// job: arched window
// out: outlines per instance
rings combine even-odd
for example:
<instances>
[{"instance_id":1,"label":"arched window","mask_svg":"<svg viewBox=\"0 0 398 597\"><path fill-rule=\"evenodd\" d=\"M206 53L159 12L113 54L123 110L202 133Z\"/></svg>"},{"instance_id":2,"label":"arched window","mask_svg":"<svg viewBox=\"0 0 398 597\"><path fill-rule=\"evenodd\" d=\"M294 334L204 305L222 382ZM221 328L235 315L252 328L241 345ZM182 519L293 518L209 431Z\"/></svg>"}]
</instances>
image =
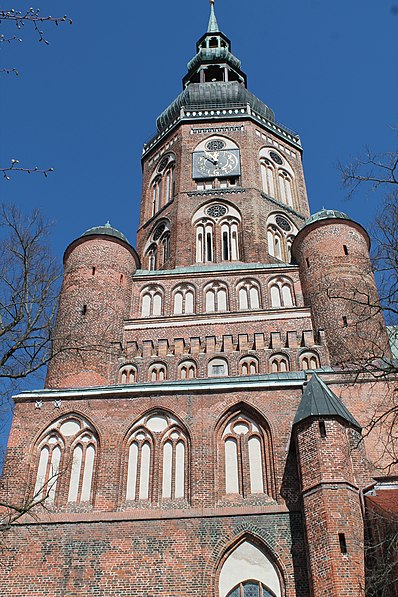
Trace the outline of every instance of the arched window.
<instances>
[{"instance_id":1,"label":"arched window","mask_svg":"<svg viewBox=\"0 0 398 597\"><path fill-rule=\"evenodd\" d=\"M157 260L156 262L157 252L157 245L153 244L152 244L146 253L147 257L148 265L148 270L151 271L155 271L157 266Z\"/></svg>"},{"instance_id":2,"label":"arched window","mask_svg":"<svg viewBox=\"0 0 398 597\"><path fill-rule=\"evenodd\" d=\"M213 223L208 221L204 220L197 225L196 230L196 262L201 263L212 262L214 257L213 234Z\"/></svg>"},{"instance_id":3,"label":"arched window","mask_svg":"<svg viewBox=\"0 0 398 597\"><path fill-rule=\"evenodd\" d=\"M274 308L279 308L283 307L287 308L295 305L292 286L291 282L287 279L283 278L279 278L281 279L272 280L269 285L271 302L271 306Z\"/></svg>"},{"instance_id":4,"label":"arched window","mask_svg":"<svg viewBox=\"0 0 398 597\"><path fill-rule=\"evenodd\" d=\"M262 187L264 193L271 197L275 197L275 182L274 178L275 178L274 168L270 161L266 158L262 158L260 162L261 171Z\"/></svg>"},{"instance_id":5,"label":"arched window","mask_svg":"<svg viewBox=\"0 0 398 597\"><path fill-rule=\"evenodd\" d=\"M34 493L34 500L45 499L47 504L53 504L58 498L58 490L61 485L66 492L68 502L86 503L92 501L92 492L97 446L97 434L91 426L85 419L72 415L66 415L52 424L46 431L39 442L39 458ZM72 454L71 462L66 461L65 453Z\"/></svg>"},{"instance_id":6,"label":"arched window","mask_svg":"<svg viewBox=\"0 0 398 597\"><path fill-rule=\"evenodd\" d=\"M178 421L167 413L163 412L155 412L139 420L129 434L127 442L128 458L126 489L126 501L149 500L155 502L168 499L180 499L187 498L188 492L188 442L187 435Z\"/></svg>"},{"instance_id":7,"label":"arched window","mask_svg":"<svg viewBox=\"0 0 398 597\"><path fill-rule=\"evenodd\" d=\"M228 368L228 363L226 359L222 358L214 358L209 361L208 366L208 377L219 377L228 376L229 373Z\"/></svg>"},{"instance_id":8,"label":"arched window","mask_svg":"<svg viewBox=\"0 0 398 597\"><path fill-rule=\"evenodd\" d=\"M160 176L159 176L157 177L156 177L152 184L151 188L152 206L152 213L151 215L153 216L159 211L161 203L161 195L162 181Z\"/></svg>"},{"instance_id":9,"label":"arched window","mask_svg":"<svg viewBox=\"0 0 398 597\"><path fill-rule=\"evenodd\" d=\"M86 432L74 442L72 461L72 467L68 498L68 502L89 502L91 499L92 485L96 447L96 441L92 433Z\"/></svg>"},{"instance_id":10,"label":"arched window","mask_svg":"<svg viewBox=\"0 0 398 597\"><path fill-rule=\"evenodd\" d=\"M180 363L178 367L178 378L181 379L191 379L196 378L197 374L197 370L195 362L191 361L185 361L181 363Z\"/></svg>"},{"instance_id":11,"label":"arched window","mask_svg":"<svg viewBox=\"0 0 398 597\"><path fill-rule=\"evenodd\" d=\"M254 309L260 309L260 298L259 287L257 283L251 280L245 280L238 285L239 310Z\"/></svg>"},{"instance_id":12,"label":"arched window","mask_svg":"<svg viewBox=\"0 0 398 597\"><path fill-rule=\"evenodd\" d=\"M286 239L287 257L287 262L290 263L292 258L292 245L294 240L294 236L287 236Z\"/></svg>"},{"instance_id":13,"label":"arched window","mask_svg":"<svg viewBox=\"0 0 398 597\"><path fill-rule=\"evenodd\" d=\"M205 308L207 313L214 312L226 311L228 307L227 306L227 290L225 286L218 282L214 282L205 288Z\"/></svg>"},{"instance_id":14,"label":"arched window","mask_svg":"<svg viewBox=\"0 0 398 597\"><path fill-rule=\"evenodd\" d=\"M312 352L306 352L301 354L299 360L300 364L300 368L303 370L309 370L318 369L319 367L319 360L318 355Z\"/></svg>"},{"instance_id":15,"label":"arched window","mask_svg":"<svg viewBox=\"0 0 398 597\"><path fill-rule=\"evenodd\" d=\"M221 200L204 205L193 216L192 222L195 227L196 241L196 262L200 263L226 261L234 261L239 260L239 227L241 219L240 215L236 208L227 204Z\"/></svg>"},{"instance_id":16,"label":"arched window","mask_svg":"<svg viewBox=\"0 0 398 597\"><path fill-rule=\"evenodd\" d=\"M290 369L289 364L289 360L287 356L282 354L275 354L277 355L273 355L270 359L270 372L273 373L284 372L288 372Z\"/></svg>"},{"instance_id":17,"label":"arched window","mask_svg":"<svg viewBox=\"0 0 398 597\"><path fill-rule=\"evenodd\" d=\"M142 317L147 317L158 316L162 315L163 292L161 288L156 286L152 286L144 289L142 293L141 304L141 313Z\"/></svg>"},{"instance_id":18,"label":"arched window","mask_svg":"<svg viewBox=\"0 0 398 597\"><path fill-rule=\"evenodd\" d=\"M275 199L288 206L294 208L295 201L294 199L295 195L294 172L284 155L272 147L260 149L260 167L262 187L264 194Z\"/></svg>"},{"instance_id":19,"label":"arched window","mask_svg":"<svg viewBox=\"0 0 398 597\"><path fill-rule=\"evenodd\" d=\"M294 238L297 233L297 228L289 218L285 214L276 213L269 215L267 222L267 230L268 252L271 256L275 257L280 260L285 262L290 263L291 259L291 248Z\"/></svg>"},{"instance_id":20,"label":"arched window","mask_svg":"<svg viewBox=\"0 0 398 597\"><path fill-rule=\"evenodd\" d=\"M268 250L269 254L277 258L278 259L282 260L282 237L276 227L270 226L267 231L268 245Z\"/></svg>"},{"instance_id":21,"label":"arched window","mask_svg":"<svg viewBox=\"0 0 398 597\"><path fill-rule=\"evenodd\" d=\"M220 478L225 478L225 486L224 490L226 494L240 494L243 498L253 494L266 494L275 498L275 485L273 477L272 454L269 430L259 423L251 416L241 411L231 416L223 428L222 434L224 470Z\"/></svg>"},{"instance_id":22,"label":"arched window","mask_svg":"<svg viewBox=\"0 0 398 597\"><path fill-rule=\"evenodd\" d=\"M164 179L165 188L164 189L164 196L165 204L169 203L173 199L174 193L174 163L170 166L169 166L165 172Z\"/></svg>"},{"instance_id":23,"label":"arched window","mask_svg":"<svg viewBox=\"0 0 398 597\"><path fill-rule=\"evenodd\" d=\"M162 363L155 363L150 366L148 375L149 381L155 382L159 382L164 381L167 379L167 371L166 366Z\"/></svg>"},{"instance_id":24,"label":"arched window","mask_svg":"<svg viewBox=\"0 0 398 597\"><path fill-rule=\"evenodd\" d=\"M144 253L146 257L149 271L153 271L164 267L170 259L170 222L167 220L162 220L156 224L149 236Z\"/></svg>"},{"instance_id":25,"label":"arched window","mask_svg":"<svg viewBox=\"0 0 398 597\"><path fill-rule=\"evenodd\" d=\"M275 597L275 593L270 591L269 588L259 581L250 580L238 584L228 595L227 597Z\"/></svg>"},{"instance_id":26,"label":"arched window","mask_svg":"<svg viewBox=\"0 0 398 597\"><path fill-rule=\"evenodd\" d=\"M119 382L123 384L127 384L134 383L137 381L137 370L135 366L131 365L125 365L120 369L119 374Z\"/></svg>"},{"instance_id":27,"label":"arched window","mask_svg":"<svg viewBox=\"0 0 398 597\"><path fill-rule=\"evenodd\" d=\"M152 181L150 185L151 191L151 216L154 216L159 210L170 202L171 202L174 196L174 186L175 158L173 154L168 154L160 158L152 177Z\"/></svg>"},{"instance_id":28,"label":"arched window","mask_svg":"<svg viewBox=\"0 0 398 597\"><path fill-rule=\"evenodd\" d=\"M241 375L253 375L258 374L258 362L256 358L249 356L240 360L239 366L239 370Z\"/></svg>"},{"instance_id":29,"label":"arched window","mask_svg":"<svg viewBox=\"0 0 398 597\"><path fill-rule=\"evenodd\" d=\"M290 207L293 207L292 186L292 181L291 177L287 172L283 170L279 170L278 175L279 186L280 200L284 203Z\"/></svg>"},{"instance_id":30,"label":"arched window","mask_svg":"<svg viewBox=\"0 0 398 597\"><path fill-rule=\"evenodd\" d=\"M219 576L219 589L218 593L219 597L282 597L282 592L280 578L275 565L262 549L256 544L249 540L244 540L236 547L224 561Z\"/></svg>"},{"instance_id":31,"label":"arched window","mask_svg":"<svg viewBox=\"0 0 398 597\"><path fill-rule=\"evenodd\" d=\"M221 226L222 257L222 261L235 261L239 259L238 234L238 223L232 219L228 219L223 222Z\"/></svg>"},{"instance_id":32,"label":"arched window","mask_svg":"<svg viewBox=\"0 0 398 597\"><path fill-rule=\"evenodd\" d=\"M195 312L194 305L194 288L189 285L181 285L175 289L174 294L174 306L173 310L175 315L184 314L191 314Z\"/></svg>"},{"instance_id":33,"label":"arched window","mask_svg":"<svg viewBox=\"0 0 398 597\"><path fill-rule=\"evenodd\" d=\"M161 254L161 266L163 266L169 260L170 256L170 233L166 232L160 240Z\"/></svg>"},{"instance_id":34,"label":"arched window","mask_svg":"<svg viewBox=\"0 0 398 597\"><path fill-rule=\"evenodd\" d=\"M53 433L49 433L48 437L44 440L40 448L40 455L34 491L34 499L40 500L47 496L47 502L50 504L54 503L58 480L61 458L64 452L64 444L63 440L55 430Z\"/></svg>"}]
</instances>

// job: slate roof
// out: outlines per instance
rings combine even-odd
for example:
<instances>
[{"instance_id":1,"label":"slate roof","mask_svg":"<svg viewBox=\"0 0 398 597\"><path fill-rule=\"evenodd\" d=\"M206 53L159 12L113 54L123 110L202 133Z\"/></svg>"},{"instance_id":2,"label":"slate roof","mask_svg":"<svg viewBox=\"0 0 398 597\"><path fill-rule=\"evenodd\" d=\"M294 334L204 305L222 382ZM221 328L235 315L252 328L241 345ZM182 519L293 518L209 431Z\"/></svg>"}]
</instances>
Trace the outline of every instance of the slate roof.
<instances>
[{"instance_id":1,"label":"slate roof","mask_svg":"<svg viewBox=\"0 0 398 597\"><path fill-rule=\"evenodd\" d=\"M183 107L187 110L209 110L219 108L235 108L237 105L242 106L250 105L253 110L261 116L273 122L275 121L275 116L272 110L241 84L237 81L223 82L218 81L204 84L198 83L191 83L168 107L157 119L157 128L160 133L163 130L173 122L179 116L181 107Z\"/></svg>"},{"instance_id":2,"label":"slate roof","mask_svg":"<svg viewBox=\"0 0 398 597\"><path fill-rule=\"evenodd\" d=\"M360 429L360 425L341 401L315 373L304 389L302 399L296 414L293 425L312 417L338 417L345 420L351 425Z\"/></svg>"}]
</instances>

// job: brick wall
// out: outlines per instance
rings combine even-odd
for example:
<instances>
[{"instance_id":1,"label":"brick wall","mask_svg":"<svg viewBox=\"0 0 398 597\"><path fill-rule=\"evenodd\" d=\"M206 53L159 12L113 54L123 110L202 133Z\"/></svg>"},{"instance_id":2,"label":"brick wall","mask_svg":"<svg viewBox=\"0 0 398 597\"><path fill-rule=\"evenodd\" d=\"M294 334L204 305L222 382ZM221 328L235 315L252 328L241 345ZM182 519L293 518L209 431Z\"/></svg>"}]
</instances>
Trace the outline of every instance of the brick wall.
<instances>
[{"instance_id":1,"label":"brick wall","mask_svg":"<svg viewBox=\"0 0 398 597\"><path fill-rule=\"evenodd\" d=\"M195 263L195 232L192 223L192 217L199 207L215 198L230 202L241 212L242 220L239 234L240 238L240 260L244 262L256 262L267 263L276 261L268 255L266 233L268 215L272 212L286 213L298 227L302 225L309 212L300 152L281 142L269 132L265 136L262 128L249 121L241 121L241 130L218 135L235 141L241 151L241 175L238 189L215 189L208 191L196 192L196 183L192 178L192 153L200 142L213 135L209 132L191 134L198 127L188 124L182 124L177 134L172 133L162 141L161 145L145 156L143 160L143 191L141 209L140 225L137 235L137 250L141 258L142 264L146 263L144 249L152 231L160 218L168 218L171 223L171 256L167 267L171 268L191 265ZM295 211L289 211L283 203L267 199L262 193L259 152L264 147L272 147L281 153L294 172L296 189ZM174 153L176 159L175 174L175 194L173 202L166 206L152 218L151 179L159 161L168 151ZM212 129L214 122L201 122L200 129ZM220 121L216 127L228 127L231 123Z\"/></svg>"},{"instance_id":2,"label":"brick wall","mask_svg":"<svg viewBox=\"0 0 398 597\"><path fill-rule=\"evenodd\" d=\"M294 254L300 266L300 276L305 304L311 308L315 329L324 328L332 364L361 365L368 359L377 358L390 355L384 320L379 308L377 291L368 253L368 238L366 232L358 225L348 220L337 220L329 219L314 223L304 228L296 238L293 247Z\"/></svg>"},{"instance_id":3,"label":"brick wall","mask_svg":"<svg viewBox=\"0 0 398 597\"><path fill-rule=\"evenodd\" d=\"M131 298L132 278L136 268L136 257L133 249L123 242L110 237L84 237L70 245L65 257L65 271L59 306L53 351L55 356L50 363L46 383L47 387L68 387L107 384L109 375L109 362L121 342L124 318L128 316Z\"/></svg>"}]
</instances>

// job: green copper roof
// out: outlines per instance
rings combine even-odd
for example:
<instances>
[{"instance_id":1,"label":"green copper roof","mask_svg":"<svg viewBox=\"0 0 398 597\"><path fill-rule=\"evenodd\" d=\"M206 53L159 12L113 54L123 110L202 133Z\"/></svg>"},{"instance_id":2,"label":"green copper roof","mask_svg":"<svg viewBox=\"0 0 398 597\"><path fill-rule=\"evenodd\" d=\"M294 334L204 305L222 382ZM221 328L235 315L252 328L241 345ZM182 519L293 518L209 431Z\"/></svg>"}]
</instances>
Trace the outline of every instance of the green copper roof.
<instances>
[{"instance_id":1,"label":"green copper roof","mask_svg":"<svg viewBox=\"0 0 398 597\"><path fill-rule=\"evenodd\" d=\"M215 33L220 31L218 25L215 13L214 6L214 0L210 2L211 6L210 16L207 31L210 33Z\"/></svg>"},{"instance_id":2,"label":"green copper roof","mask_svg":"<svg viewBox=\"0 0 398 597\"><path fill-rule=\"evenodd\" d=\"M353 426L360 429L360 425L341 401L318 376L315 373L304 389L302 399L296 414L293 425L312 417L337 417L343 419Z\"/></svg>"},{"instance_id":3,"label":"green copper roof","mask_svg":"<svg viewBox=\"0 0 398 597\"><path fill-rule=\"evenodd\" d=\"M197 54L188 62L187 67L189 71L193 70L201 64L211 63L218 62L222 61L227 63L234 68L238 70L241 68L241 61L235 56L231 53L227 47L213 47L211 48L200 48Z\"/></svg>"},{"instance_id":4,"label":"green copper roof","mask_svg":"<svg viewBox=\"0 0 398 597\"><path fill-rule=\"evenodd\" d=\"M247 89L247 81L245 73L241 69L241 61L231 53L231 41L220 31L214 10L214 2L211 1L209 22L207 31L199 40L196 45L196 54L188 63L188 71L183 80L183 91L163 112L157 119L157 130L160 134L166 130L179 118L182 109L186 112L191 112L211 118L215 115L211 110L226 110L225 114L236 114L232 111L242 108L252 109L258 118L274 123L275 117L273 111Z\"/></svg>"},{"instance_id":5,"label":"green copper roof","mask_svg":"<svg viewBox=\"0 0 398 597\"><path fill-rule=\"evenodd\" d=\"M130 244L126 236L118 230L111 226L109 221L104 225L91 228L85 231L81 236L82 237L94 235L101 235L114 237L124 241L129 244Z\"/></svg>"},{"instance_id":6,"label":"green copper roof","mask_svg":"<svg viewBox=\"0 0 398 597\"><path fill-rule=\"evenodd\" d=\"M341 219L352 220L349 216L343 212L336 210L322 209L314 214L306 220L305 225L308 225L321 220L328 219Z\"/></svg>"}]
</instances>

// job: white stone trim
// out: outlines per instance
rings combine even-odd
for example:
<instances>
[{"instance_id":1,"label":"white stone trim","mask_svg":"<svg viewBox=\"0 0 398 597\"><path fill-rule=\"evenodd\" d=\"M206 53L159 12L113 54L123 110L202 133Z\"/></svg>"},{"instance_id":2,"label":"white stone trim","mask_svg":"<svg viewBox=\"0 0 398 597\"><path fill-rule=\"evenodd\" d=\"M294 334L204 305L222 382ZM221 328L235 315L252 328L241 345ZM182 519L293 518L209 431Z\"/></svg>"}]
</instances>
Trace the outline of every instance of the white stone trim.
<instances>
[{"instance_id":1,"label":"white stone trim","mask_svg":"<svg viewBox=\"0 0 398 597\"><path fill-rule=\"evenodd\" d=\"M295 308L284 308L279 311L275 309L266 313L255 315L253 311L245 311L245 314L239 313L228 313L228 316L216 316L210 319L207 314L202 319L201 315L197 314L194 319L187 319L180 316L175 319L168 317L166 321L161 321L157 318L149 318L144 321L140 318L139 323L127 323L124 328L125 331L154 329L163 328L183 327L187 326L194 327L203 325L216 324L243 323L247 322L277 320L311 319L310 311L306 308Z\"/></svg>"}]
</instances>

